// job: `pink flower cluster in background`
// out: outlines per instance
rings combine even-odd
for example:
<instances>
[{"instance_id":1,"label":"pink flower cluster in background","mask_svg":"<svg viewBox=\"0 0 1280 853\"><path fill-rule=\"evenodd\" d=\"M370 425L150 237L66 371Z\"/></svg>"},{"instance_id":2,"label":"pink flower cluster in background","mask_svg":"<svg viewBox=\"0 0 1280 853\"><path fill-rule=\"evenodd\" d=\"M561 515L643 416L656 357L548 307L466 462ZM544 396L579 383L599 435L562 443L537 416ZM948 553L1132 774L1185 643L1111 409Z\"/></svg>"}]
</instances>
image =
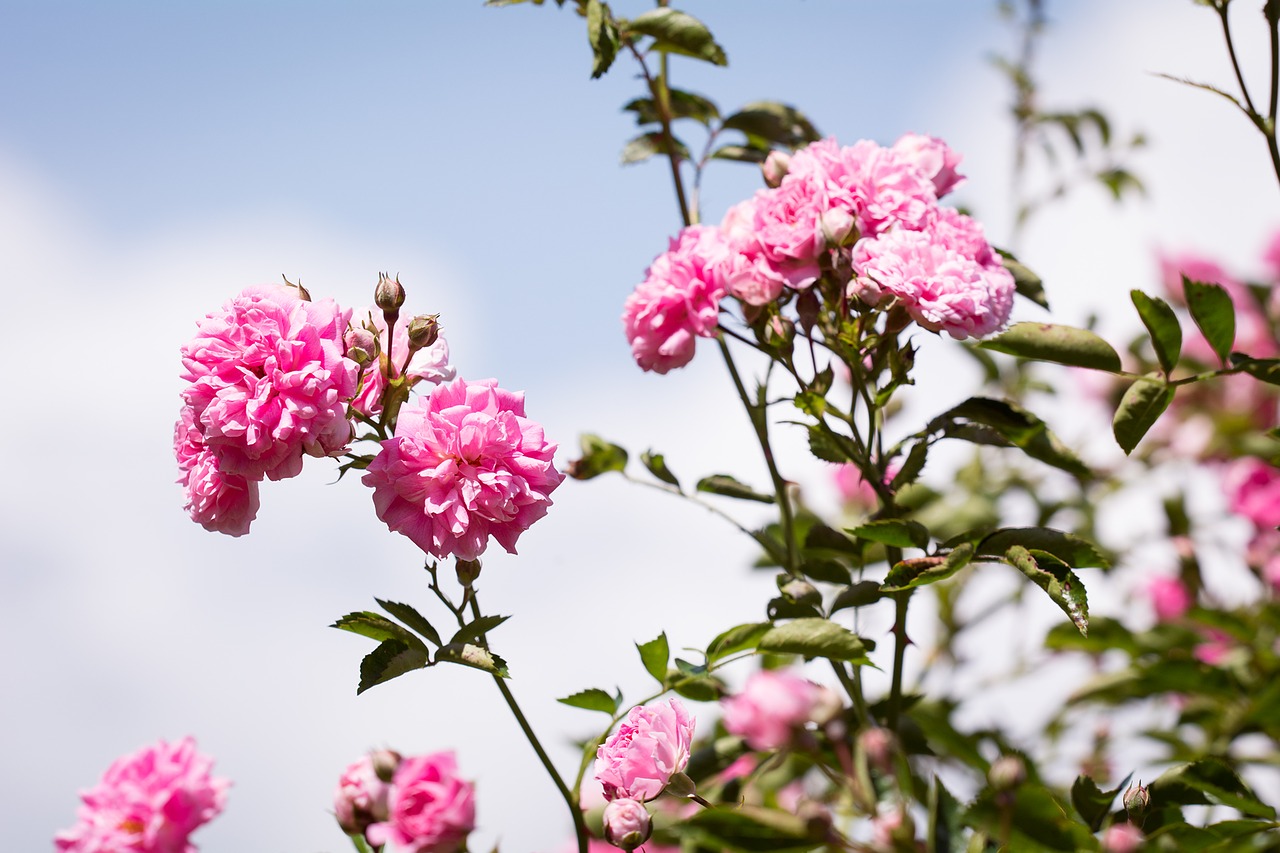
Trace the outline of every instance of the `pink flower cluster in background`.
<instances>
[{"instance_id":1,"label":"pink flower cluster in background","mask_svg":"<svg viewBox=\"0 0 1280 853\"><path fill-rule=\"evenodd\" d=\"M113 762L97 785L83 792L75 826L55 835L55 848L64 853L191 853L197 849L189 840L189 835L223 811L228 780L212 776L212 760L196 751L195 741L188 736L172 745L162 740Z\"/></svg>"},{"instance_id":2,"label":"pink flower cluster in background","mask_svg":"<svg viewBox=\"0 0 1280 853\"><path fill-rule=\"evenodd\" d=\"M357 388L357 364L345 357L343 339L350 315L330 300L312 302L301 297L298 288L264 285L248 287L198 324L197 335L182 348L183 379L189 383L182 393L184 404L175 432L175 447L191 517L208 529L237 536L247 532L258 508L257 483L265 478L277 480L298 475L304 455L323 456L341 451L352 437L345 406Z\"/></svg>"},{"instance_id":3,"label":"pink flower cluster in background","mask_svg":"<svg viewBox=\"0 0 1280 853\"><path fill-rule=\"evenodd\" d=\"M813 719L815 712L823 698L823 689L818 685L794 673L777 670L758 670L753 672L740 692L721 700L724 727L729 733L740 736L752 749L761 750L777 749L788 745L796 732Z\"/></svg>"},{"instance_id":4,"label":"pink flower cluster in background","mask_svg":"<svg viewBox=\"0 0 1280 853\"><path fill-rule=\"evenodd\" d=\"M390 750L379 750L352 763L342 774L335 796L335 814L342 829L350 835L361 835L374 847L389 844L412 853L454 853L462 848L475 825L474 785L458 776L456 761L453 752L441 752L423 756L404 758Z\"/></svg>"},{"instance_id":5,"label":"pink flower cluster in background","mask_svg":"<svg viewBox=\"0 0 1280 853\"><path fill-rule=\"evenodd\" d=\"M598 748L595 766L595 778L602 783L606 800L631 799L643 802L658 797L665 789L673 776L684 771L688 763L696 721L679 700L673 697L667 704L657 702L633 708L615 733Z\"/></svg>"},{"instance_id":6,"label":"pink flower cluster in background","mask_svg":"<svg viewBox=\"0 0 1280 853\"><path fill-rule=\"evenodd\" d=\"M427 399L421 397L401 409L394 437L381 443L382 449L369 465L362 481L373 488L376 514L391 529L408 537L427 553L442 558L452 555L472 561L485 551L490 537L512 554L519 536L551 506L550 494L565 478L552 464L557 444L547 441L541 426L525 417L523 394L501 390L493 379L469 383L461 378L436 387Z\"/></svg>"},{"instance_id":7,"label":"pink flower cluster in background","mask_svg":"<svg viewBox=\"0 0 1280 853\"><path fill-rule=\"evenodd\" d=\"M872 305L900 304L921 327L957 338L979 337L997 330L1008 321L1015 283L975 221L937 203L963 180L956 170L960 157L939 139L909 133L888 149L866 139L844 148L833 139L817 141L789 156L774 151L763 166L769 187L731 208L717 230L700 225L686 228L653 264L624 307L624 328L638 365L661 374L690 362L697 337L712 337L718 328L718 303L727 294L753 307L771 303L788 290L805 290L820 278L837 252L851 253L856 275L848 285L849 295Z\"/></svg>"}]
</instances>

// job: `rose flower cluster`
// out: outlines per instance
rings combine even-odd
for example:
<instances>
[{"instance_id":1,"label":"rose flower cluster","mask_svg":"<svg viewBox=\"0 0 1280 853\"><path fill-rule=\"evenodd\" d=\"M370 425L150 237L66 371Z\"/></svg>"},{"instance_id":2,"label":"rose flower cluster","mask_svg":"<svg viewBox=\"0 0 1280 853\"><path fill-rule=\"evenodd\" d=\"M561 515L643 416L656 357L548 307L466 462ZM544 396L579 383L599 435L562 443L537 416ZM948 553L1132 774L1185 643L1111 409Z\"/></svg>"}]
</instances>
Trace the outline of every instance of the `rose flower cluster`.
<instances>
[{"instance_id":1,"label":"rose flower cluster","mask_svg":"<svg viewBox=\"0 0 1280 853\"><path fill-rule=\"evenodd\" d=\"M466 839L475 826L474 785L458 776L456 761L452 752L441 752L423 756L405 758L392 750L375 751L352 763L341 775L334 797L335 816L342 830L349 835L361 837L376 848L391 843L396 849L418 853L453 853L465 848Z\"/></svg>"},{"instance_id":2,"label":"rose flower cluster","mask_svg":"<svg viewBox=\"0 0 1280 853\"><path fill-rule=\"evenodd\" d=\"M775 151L764 164L768 187L730 209L718 228L696 225L684 229L650 267L644 280L624 303L623 323L635 359L644 370L662 373L689 363L698 337L715 336L722 300L729 296L758 309L785 297L786 291L804 291L837 269L847 270L839 284L844 297L887 309L898 305L921 327L959 339L980 337L1001 329L1008 319L1015 291L1015 281L974 220L937 202L964 179L955 171L960 157L938 139L909 133L888 149L866 139L844 148L832 138L813 143L790 156Z\"/></svg>"},{"instance_id":3,"label":"rose flower cluster","mask_svg":"<svg viewBox=\"0 0 1280 853\"><path fill-rule=\"evenodd\" d=\"M247 532L259 508L259 482L297 476L305 456L343 457L366 471L362 482L371 487L378 518L434 556L476 559L493 539L513 554L518 536L548 511L551 493L565 477L552 464L557 444L546 440L541 426L525 417L523 394L502 390L493 379L471 382L456 377L434 315L423 315L401 323L398 313L406 295L399 282L382 275L375 291L375 306L357 318L330 300L313 301L300 286L257 286L247 288L198 324L196 337L182 347L184 403L175 431L175 450L190 516L208 530L239 536ZM353 441L378 440L381 450L372 457L352 453ZM434 386L432 392L410 400L410 391L419 385Z\"/></svg>"}]
</instances>

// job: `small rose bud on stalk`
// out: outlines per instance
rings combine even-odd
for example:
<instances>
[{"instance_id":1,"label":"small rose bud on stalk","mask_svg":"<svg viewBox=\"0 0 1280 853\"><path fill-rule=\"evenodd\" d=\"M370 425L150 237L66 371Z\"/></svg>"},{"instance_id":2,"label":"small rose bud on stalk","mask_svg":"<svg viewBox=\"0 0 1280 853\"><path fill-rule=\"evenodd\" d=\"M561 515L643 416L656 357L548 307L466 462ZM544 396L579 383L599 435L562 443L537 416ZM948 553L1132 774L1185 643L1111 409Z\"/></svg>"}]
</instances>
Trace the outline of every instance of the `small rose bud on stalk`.
<instances>
[{"instance_id":1,"label":"small rose bud on stalk","mask_svg":"<svg viewBox=\"0 0 1280 853\"><path fill-rule=\"evenodd\" d=\"M1127 787L1123 797L1123 803L1130 820L1141 825L1142 819L1150 803L1150 796L1148 788L1142 785L1140 781Z\"/></svg>"},{"instance_id":2,"label":"small rose bud on stalk","mask_svg":"<svg viewBox=\"0 0 1280 853\"><path fill-rule=\"evenodd\" d=\"M789 170L791 158L788 153L778 150L772 150L767 156L761 167L764 180L767 186L771 188L778 187Z\"/></svg>"},{"instance_id":3,"label":"small rose bud on stalk","mask_svg":"<svg viewBox=\"0 0 1280 853\"><path fill-rule=\"evenodd\" d=\"M366 328L357 328L349 331L346 336L347 356L358 364L362 368L376 357L379 351L379 344L375 335Z\"/></svg>"},{"instance_id":4,"label":"small rose bud on stalk","mask_svg":"<svg viewBox=\"0 0 1280 853\"><path fill-rule=\"evenodd\" d=\"M456 559L456 574L458 582L462 587L469 589L480 576L481 568L481 563L479 559L472 560Z\"/></svg>"},{"instance_id":5,"label":"small rose bud on stalk","mask_svg":"<svg viewBox=\"0 0 1280 853\"><path fill-rule=\"evenodd\" d=\"M602 820L606 840L614 846L627 851L633 850L648 840L652 832L652 822L650 814L640 801L628 798L615 799L605 807Z\"/></svg>"},{"instance_id":6,"label":"small rose bud on stalk","mask_svg":"<svg viewBox=\"0 0 1280 853\"><path fill-rule=\"evenodd\" d=\"M1012 791L1026 781L1027 775L1025 763L1016 755L1004 755L992 763L988 775L988 779L992 788L999 792L1005 792Z\"/></svg>"}]
</instances>

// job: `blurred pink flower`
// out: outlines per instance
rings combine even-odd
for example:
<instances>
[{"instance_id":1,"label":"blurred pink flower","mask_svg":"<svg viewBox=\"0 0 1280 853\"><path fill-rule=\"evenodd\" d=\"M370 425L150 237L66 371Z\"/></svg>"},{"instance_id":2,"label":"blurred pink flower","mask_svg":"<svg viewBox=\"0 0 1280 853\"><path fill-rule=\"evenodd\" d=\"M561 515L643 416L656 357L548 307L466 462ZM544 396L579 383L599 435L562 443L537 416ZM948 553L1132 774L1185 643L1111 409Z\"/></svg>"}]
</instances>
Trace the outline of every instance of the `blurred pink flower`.
<instances>
[{"instance_id":1,"label":"blurred pink flower","mask_svg":"<svg viewBox=\"0 0 1280 853\"><path fill-rule=\"evenodd\" d=\"M856 507L864 509L875 508L878 504L878 498L874 487L864 479L861 470L855 465L851 463L845 463L834 467L833 479L843 501Z\"/></svg>"},{"instance_id":2,"label":"blurred pink flower","mask_svg":"<svg viewBox=\"0 0 1280 853\"><path fill-rule=\"evenodd\" d=\"M254 480L294 477L301 471L303 455L326 456L342 450L351 438L351 427L346 418L346 404L356 390L357 364L344 356L343 338L350 315L330 300L312 302L301 299L296 288L264 285L248 287L198 324L197 336L182 347L183 379L191 383L183 392L184 401L191 407L206 445L217 457L220 471Z\"/></svg>"},{"instance_id":3,"label":"blurred pink flower","mask_svg":"<svg viewBox=\"0 0 1280 853\"><path fill-rule=\"evenodd\" d=\"M914 164L919 172L933 184L937 198L941 198L967 180L955 170L963 158L941 140L930 136L913 133L908 133L899 138L891 149Z\"/></svg>"},{"instance_id":4,"label":"blurred pink flower","mask_svg":"<svg viewBox=\"0 0 1280 853\"><path fill-rule=\"evenodd\" d=\"M1175 620L1183 616L1191 607L1193 603L1191 596L1186 586L1179 578L1160 575L1151 578L1147 585L1147 592L1157 619L1162 622Z\"/></svg>"},{"instance_id":5,"label":"blurred pink flower","mask_svg":"<svg viewBox=\"0 0 1280 853\"><path fill-rule=\"evenodd\" d=\"M1182 276L1198 282L1220 284L1227 290L1239 307L1239 297L1248 295L1244 284L1227 272L1222 266L1212 259L1190 252L1162 253L1158 255L1161 277L1166 295L1171 302L1181 305L1185 304Z\"/></svg>"},{"instance_id":6,"label":"blurred pink flower","mask_svg":"<svg viewBox=\"0 0 1280 853\"><path fill-rule=\"evenodd\" d=\"M793 673L776 670L757 670L750 675L741 692L721 699L723 722L727 731L744 739L748 745L757 750L777 749L788 744L796 730L802 728L810 719L819 696L818 685Z\"/></svg>"},{"instance_id":7,"label":"blurred pink flower","mask_svg":"<svg viewBox=\"0 0 1280 853\"><path fill-rule=\"evenodd\" d=\"M1276 230L1270 237L1264 250L1262 256L1268 278L1268 282L1273 284L1280 283L1280 230Z\"/></svg>"},{"instance_id":8,"label":"blurred pink flower","mask_svg":"<svg viewBox=\"0 0 1280 853\"><path fill-rule=\"evenodd\" d=\"M1201 633L1206 637L1205 641L1196 645L1193 651L1194 658L1210 666L1219 666L1236 644L1230 635L1218 629L1212 628L1204 628Z\"/></svg>"},{"instance_id":9,"label":"blurred pink flower","mask_svg":"<svg viewBox=\"0 0 1280 853\"><path fill-rule=\"evenodd\" d=\"M1231 511L1250 520L1259 528L1274 528L1280 525L1280 470L1257 457L1244 457L1232 461L1226 466L1223 477L1223 486Z\"/></svg>"},{"instance_id":10,"label":"blurred pink flower","mask_svg":"<svg viewBox=\"0 0 1280 853\"><path fill-rule=\"evenodd\" d=\"M626 336L631 345L634 358L642 369L662 374L688 363L693 357L697 337L713 337L718 329L719 304L725 291L720 265L726 257L726 250L718 230L705 226L689 226L670 242L669 250L656 258L647 271L645 279L626 300L622 317Z\"/></svg>"},{"instance_id":11,"label":"blurred pink flower","mask_svg":"<svg viewBox=\"0 0 1280 853\"><path fill-rule=\"evenodd\" d=\"M1134 853L1139 850L1144 841L1145 837L1139 828L1127 822L1113 824L1104 831L1101 838L1101 848L1104 853Z\"/></svg>"},{"instance_id":12,"label":"blurred pink flower","mask_svg":"<svg viewBox=\"0 0 1280 853\"><path fill-rule=\"evenodd\" d=\"M388 820L388 807L389 784L379 779L371 756L366 754L348 766L341 775L334 796L335 816L343 831L349 834L363 834L372 823Z\"/></svg>"},{"instance_id":13,"label":"blurred pink flower","mask_svg":"<svg viewBox=\"0 0 1280 853\"><path fill-rule=\"evenodd\" d=\"M237 537L248 532L260 506L258 483L241 476L221 472L215 455L205 447L191 407L184 405L175 428L174 447L180 471L177 482L183 486L186 496L185 508L192 519L211 532L221 532Z\"/></svg>"},{"instance_id":14,"label":"blurred pink flower","mask_svg":"<svg viewBox=\"0 0 1280 853\"><path fill-rule=\"evenodd\" d=\"M519 536L546 513L552 502L549 495L565 478L552 464L557 444L546 441L541 425L525 417L523 394L502 390L493 379L471 382L460 379L437 386L427 398L420 397L401 408L394 438L381 442L382 449L369 466L361 481L374 489L374 502L378 517L391 529L408 537L427 553L442 559L451 555L471 561L485 551L491 537L512 554Z\"/></svg>"},{"instance_id":15,"label":"blurred pink flower","mask_svg":"<svg viewBox=\"0 0 1280 853\"><path fill-rule=\"evenodd\" d=\"M192 853L197 849L188 839L192 832L221 813L230 781L212 776L212 760L198 753L193 739L185 738L171 745L162 740L113 762L96 786L82 793L75 827L58 833L54 839L56 850L71 853Z\"/></svg>"},{"instance_id":16,"label":"blurred pink flower","mask_svg":"<svg viewBox=\"0 0 1280 853\"><path fill-rule=\"evenodd\" d=\"M388 801L389 816L387 820L370 825L365 833L369 843L376 846L391 843L412 853L452 853L464 847L466 839L475 826L474 786L458 777L455 758L453 752L441 752L428 755L403 759L392 779Z\"/></svg>"},{"instance_id":17,"label":"blurred pink flower","mask_svg":"<svg viewBox=\"0 0 1280 853\"><path fill-rule=\"evenodd\" d=\"M683 772L688 763L696 720L688 712L678 699L673 698L666 704L657 702L633 708L615 733L598 748L595 766L595 778L602 783L607 800L627 798L643 801L654 799L663 792L673 775Z\"/></svg>"},{"instance_id":18,"label":"blurred pink flower","mask_svg":"<svg viewBox=\"0 0 1280 853\"><path fill-rule=\"evenodd\" d=\"M456 374L449 361L449 347L443 335L439 335L432 344L415 352L404 374L411 378L413 384L424 381L436 384L453 379ZM381 399L388 383L377 358L365 364L361 375L362 381L359 392L351 401L352 408L367 416L375 415L382 411ZM400 376L409 352L408 322L403 320L397 324L393 334L389 362L392 377ZM360 329L372 328L381 346L383 355L387 355L386 323L380 310L370 309L355 319ZM346 337L349 345L354 332L348 332Z\"/></svg>"}]
</instances>

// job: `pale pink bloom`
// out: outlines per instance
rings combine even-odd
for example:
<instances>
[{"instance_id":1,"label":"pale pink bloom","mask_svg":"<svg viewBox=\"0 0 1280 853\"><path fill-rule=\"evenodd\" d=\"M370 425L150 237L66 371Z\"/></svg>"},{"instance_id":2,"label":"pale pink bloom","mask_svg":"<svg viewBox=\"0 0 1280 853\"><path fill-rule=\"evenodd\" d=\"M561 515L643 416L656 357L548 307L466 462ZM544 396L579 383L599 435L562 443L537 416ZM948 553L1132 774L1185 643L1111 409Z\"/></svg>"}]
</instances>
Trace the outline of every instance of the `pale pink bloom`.
<instances>
[{"instance_id":1,"label":"pale pink bloom","mask_svg":"<svg viewBox=\"0 0 1280 853\"><path fill-rule=\"evenodd\" d=\"M903 825L904 819L903 812L898 808L889 808L872 819L872 844L877 850L890 851L896 850L896 843L893 834Z\"/></svg>"},{"instance_id":2,"label":"pale pink bloom","mask_svg":"<svg viewBox=\"0 0 1280 853\"><path fill-rule=\"evenodd\" d=\"M634 358L642 369L662 374L688 363L693 357L697 337L713 337L717 332L719 304L725 292L722 274L719 268L726 258L726 250L717 230L706 226L690 226L670 241L669 250L656 258L647 271L645 279L626 300L622 317L626 336L631 345Z\"/></svg>"},{"instance_id":3,"label":"pale pink bloom","mask_svg":"<svg viewBox=\"0 0 1280 853\"><path fill-rule=\"evenodd\" d=\"M652 834L652 819L648 811L640 801L628 798L617 798L608 803L603 811L602 820L605 838L613 845L624 850L632 850L645 842Z\"/></svg>"},{"instance_id":4,"label":"pale pink bloom","mask_svg":"<svg viewBox=\"0 0 1280 853\"><path fill-rule=\"evenodd\" d=\"M941 198L967 180L955 170L963 158L940 139L925 135L909 133L899 138L893 145L893 150L915 164L916 168L933 184L937 197Z\"/></svg>"},{"instance_id":5,"label":"pale pink bloom","mask_svg":"<svg viewBox=\"0 0 1280 853\"><path fill-rule=\"evenodd\" d=\"M76 826L55 835L55 849L69 853L193 853L197 848L188 840L192 832L221 813L230 781L212 776L212 760L196 751L195 741L188 737L171 745L162 740L114 762L94 788L82 792Z\"/></svg>"},{"instance_id":6,"label":"pale pink bloom","mask_svg":"<svg viewBox=\"0 0 1280 853\"><path fill-rule=\"evenodd\" d=\"M752 749L763 750L777 749L790 743L793 733L809 722L819 697L817 685L793 673L775 670L757 670L750 675L742 691L721 700L724 727L730 733L742 737Z\"/></svg>"},{"instance_id":7,"label":"pale pink bloom","mask_svg":"<svg viewBox=\"0 0 1280 853\"><path fill-rule=\"evenodd\" d=\"M1242 297L1250 298L1244 284L1225 270L1222 266L1212 259L1190 252L1180 253L1159 253L1158 258L1161 278L1167 298L1172 302L1181 305L1186 303L1182 280L1182 276L1198 282L1220 284L1225 288L1239 307Z\"/></svg>"},{"instance_id":8,"label":"pale pink bloom","mask_svg":"<svg viewBox=\"0 0 1280 853\"><path fill-rule=\"evenodd\" d=\"M723 784L750 775L755 769L758 763L756 756L749 752L740 756L717 775L717 779Z\"/></svg>"},{"instance_id":9,"label":"pale pink bloom","mask_svg":"<svg viewBox=\"0 0 1280 853\"><path fill-rule=\"evenodd\" d=\"M1011 311L1015 288L1012 276L1003 267L989 268L938 243L929 232L901 230L889 231L877 239L860 241L855 248L853 258L858 275L849 285L850 294L874 306L895 298L920 326L934 332L945 332L956 339L983 337L1003 327Z\"/></svg>"},{"instance_id":10,"label":"pale pink bloom","mask_svg":"<svg viewBox=\"0 0 1280 853\"><path fill-rule=\"evenodd\" d=\"M936 243L978 263L986 269L996 269L1004 267L1000 256L994 252L986 239L982 225L970 217L960 213L952 208L938 208L935 217L926 230L933 236Z\"/></svg>"},{"instance_id":11,"label":"pale pink bloom","mask_svg":"<svg viewBox=\"0 0 1280 853\"><path fill-rule=\"evenodd\" d=\"M590 838L588 842L588 853L616 853L616 848L603 839ZM648 843L643 846L643 853L681 853L681 848L677 846L659 845ZM576 841L568 843L561 849L561 853L577 853L578 848Z\"/></svg>"},{"instance_id":12,"label":"pale pink bloom","mask_svg":"<svg viewBox=\"0 0 1280 853\"><path fill-rule=\"evenodd\" d=\"M684 771L688 763L696 721L677 698L673 698L666 704L657 702L633 708L615 733L598 748L594 776L602 783L607 799L629 798L644 801L653 799L663 792L673 775Z\"/></svg>"},{"instance_id":13,"label":"pale pink bloom","mask_svg":"<svg viewBox=\"0 0 1280 853\"><path fill-rule=\"evenodd\" d=\"M1211 666L1217 666L1221 664L1231 650L1235 647L1235 643L1231 636L1221 630L1213 628L1203 628L1202 633L1207 640L1196 645L1193 650L1193 656L1201 662Z\"/></svg>"},{"instance_id":14,"label":"pale pink bloom","mask_svg":"<svg viewBox=\"0 0 1280 853\"><path fill-rule=\"evenodd\" d=\"M1139 850L1145 839L1141 830L1132 824L1125 822L1111 825L1102 833L1101 846L1104 853L1134 853Z\"/></svg>"},{"instance_id":15,"label":"pale pink bloom","mask_svg":"<svg viewBox=\"0 0 1280 853\"><path fill-rule=\"evenodd\" d=\"M423 381L435 384L454 379L457 372L450 364L449 347L443 335L439 335L432 344L415 352L406 372L402 370L409 355L408 321L400 319L392 336L392 345L387 367L393 378L405 375L409 377L411 386ZM369 417L382 412L382 397L387 385L387 379L377 358L364 365L359 393L350 401L354 410ZM387 356L387 344L386 323L379 309L370 309L355 318L355 323L361 331L371 327L379 340L383 357ZM349 347L358 333L354 328L345 335Z\"/></svg>"},{"instance_id":16,"label":"pale pink bloom","mask_svg":"<svg viewBox=\"0 0 1280 853\"><path fill-rule=\"evenodd\" d=\"M191 408L185 405L175 426L174 448L180 471L177 482L183 486L186 497L185 508L192 519L210 531L224 533L237 537L248 532L260 506L258 482L233 474L226 474L219 470L217 457L205 446Z\"/></svg>"},{"instance_id":17,"label":"pale pink bloom","mask_svg":"<svg viewBox=\"0 0 1280 853\"><path fill-rule=\"evenodd\" d=\"M1250 567L1257 571L1263 580L1274 594L1280 594L1280 531L1270 528L1257 531L1249 542L1246 552L1246 560Z\"/></svg>"},{"instance_id":18,"label":"pale pink bloom","mask_svg":"<svg viewBox=\"0 0 1280 853\"><path fill-rule=\"evenodd\" d=\"M1160 575L1151 578L1147 585L1147 592L1157 619L1162 622L1179 619L1190 609L1193 603L1192 598L1186 586L1179 578Z\"/></svg>"},{"instance_id":19,"label":"pale pink bloom","mask_svg":"<svg viewBox=\"0 0 1280 853\"><path fill-rule=\"evenodd\" d=\"M453 752L442 752L403 759L392 779L388 802L389 814L387 821L370 824L365 834L369 843L376 846L391 843L411 853L453 853L463 847L475 824L474 785L458 777L455 758Z\"/></svg>"},{"instance_id":20,"label":"pale pink bloom","mask_svg":"<svg viewBox=\"0 0 1280 853\"><path fill-rule=\"evenodd\" d=\"M341 775L334 796L335 817L343 830L349 834L362 834L373 822L386 821L389 817L388 806L389 784L379 779L371 755L365 755L348 766Z\"/></svg>"},{"instance_id":21,"label":"pale pink bloom","mask_svg":"<svg viewBox=\"0 0 1280 853\"><path fill-rule=\"evenodd\" d=\"M1231 511L1249 519L1259 528L1274 528L1280 525L1280 470L1257 457L1244 457L1228 463L1224 471L1223 486Z\"/></svg>"},{"instance_id":22,"label":"pale pink bloom","mask_svg":"<svg viewBox=\"0 0 1280 853\"><path fill-rule=\"evenodd\" d=\"M861 509L867 510L878 506L878 498L874 486L863 478L862 470L852 463L843 463L834 468L833 479L843 502Z\"/></svg>"},{"instance_id":23,"label":"pale pink bloom","mask_svg":"<svg viewBox=\"0 0 1280 853\"><path fill-rule=\"evenodd\" d=\"M344 356L343 336L351 314L329 300L312 302L301 299L296 288L266 285L249 287L199 323L196 337L182 347L183 379L191 383L182 395L194 412L206 445L218 458L220 471L254 480L290 478L300 473L303 455L324 456L340 452L351 438L351 427L346 418L346 404L356 390L357 365Z\"/></svg>"},{"instance_id":24,"label":"pale pink bloom","mask_svg":"<svg viewBox=\"0 0 1280 853\"><path fill-rule=\"evenodd\" d=\"M546 440L541 426L525 417L524 393L505 391L493 379L471 382L459 378L404 406L400 412L394 437L381 443L382 449L369 466L361 482L373 488L376 514L391 529L408 537L427 553L442 559L451 555L471 561L485 551L491 537L512 554L519 536L551 507L550 493L565 479L552 461L557 445Z\"/></svg>"}]
</instances>

